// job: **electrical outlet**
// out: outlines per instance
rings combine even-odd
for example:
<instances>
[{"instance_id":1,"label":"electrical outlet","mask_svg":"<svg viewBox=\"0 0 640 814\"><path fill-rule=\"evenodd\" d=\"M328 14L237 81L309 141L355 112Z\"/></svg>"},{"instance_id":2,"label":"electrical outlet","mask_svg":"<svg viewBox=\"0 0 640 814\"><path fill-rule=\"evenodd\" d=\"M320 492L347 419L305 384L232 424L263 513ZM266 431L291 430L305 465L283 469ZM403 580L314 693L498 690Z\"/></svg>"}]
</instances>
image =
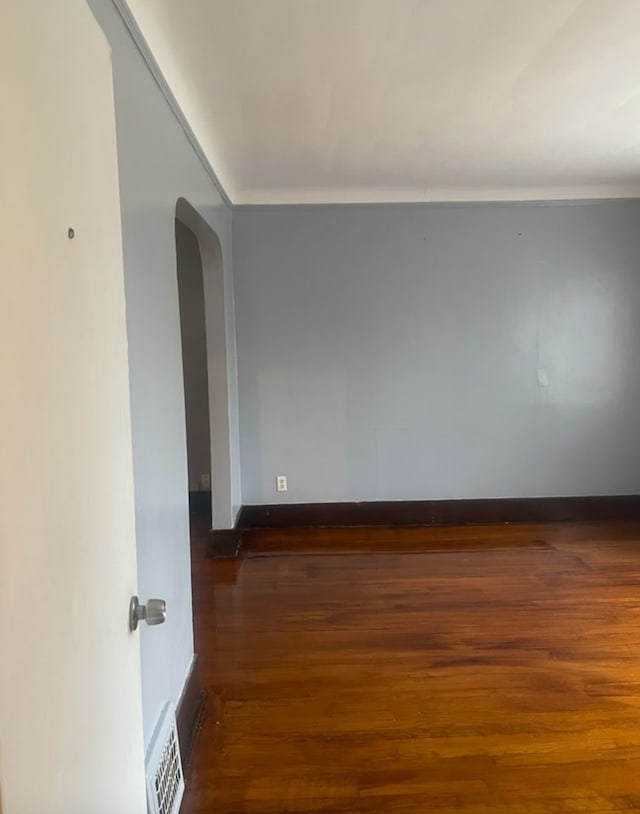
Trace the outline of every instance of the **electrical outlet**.
<instances>
[{"instance_id":1,"label":"electrical outlet","mask_svg":"<svg viewBox=\"0 0 640 814\"><path fill-rule=\"evenodd\" d=\"M284 475L278 475L276 478L276 488L278 492L286 492L288 487L287 486L287 477Z\"/></svg>"},{"instance_id":2,"label":"electrical outlet","mask_svg":"<svg viewBox=\"0 0 640 814\"><path fill-rule=\"evenodd\" d=\"M200 486L201 490L206 491L210 490L211 484L210 474L207 473L200 476Z\"/></svg>"}]
</instances>

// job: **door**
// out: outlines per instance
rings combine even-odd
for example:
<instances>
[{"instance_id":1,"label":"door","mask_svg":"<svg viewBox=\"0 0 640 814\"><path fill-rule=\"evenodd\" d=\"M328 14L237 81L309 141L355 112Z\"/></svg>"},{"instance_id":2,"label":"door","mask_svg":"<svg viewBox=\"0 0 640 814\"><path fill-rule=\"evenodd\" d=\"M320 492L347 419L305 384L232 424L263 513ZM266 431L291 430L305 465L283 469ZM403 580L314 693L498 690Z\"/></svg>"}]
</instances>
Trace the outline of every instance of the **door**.
<instances>
[{"instance_id":1,"label":"door","mask_svg":"<svg viewBox=\"0 0 640 814\"><path fill-rule=\"evenodd\" d=\"M122 258L110 52L106 40L83 0L21 0L0 4L0 83L2 107L0 138L0 806L2 814L140 814L145 811L138 635L128 631L128 602L136 587L132 460Z\"/></svg>"}]
</instances>

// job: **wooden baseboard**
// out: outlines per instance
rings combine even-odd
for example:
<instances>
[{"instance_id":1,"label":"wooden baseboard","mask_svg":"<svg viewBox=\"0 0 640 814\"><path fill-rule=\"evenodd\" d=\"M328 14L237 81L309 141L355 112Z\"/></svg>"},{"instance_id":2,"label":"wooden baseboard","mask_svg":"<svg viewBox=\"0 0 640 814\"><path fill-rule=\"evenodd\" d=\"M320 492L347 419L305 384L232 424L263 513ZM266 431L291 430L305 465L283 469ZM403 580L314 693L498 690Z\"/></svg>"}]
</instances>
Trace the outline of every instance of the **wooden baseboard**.
<instances>
[{"instance_id":1,"label":"wooden baseboard","mask_svg":"<svg viewBox=\"0 0 640 814\"><path fill-rule=\"evenodd\" d=\"M210 558L217 559L225 559L238 557L240 553L242 537L242 529L236 525L236 528L227 530L218 530L214 529L209 532L209 546L208 553Z\"/></svg>"},{"instance_id":2,"label":"wooden baseboard","mask_svg":"<svg viewBox=\"0 0 640 814\"><path fill-rule=\"evenodd\" d=\"M230 529L212 529L209 533L209 543L208 554L210 558L217 559L224 559L235 558L240 555L242 543L242 536L243 528L241 524L242 510L237 514L234 528Z\"/></svg>"},{"instance_id":3,"label":"wooden baseboard","mask_svg":"<svg viewBox=\"0 0 640 814\"><path fill-rule=\"evenodd\" d=\"M444 500L317 503L260 505L243 505L237 526L240 530L312 527L423 526L489 524L493 523L619 520L640 520L640 495L608 496Z\"/></svg>"},{"instance_id":4,"label":"wooden baseboard","mask_svg":"<svg viewBox=\"0 0 640 814\"><path fill-rule=\"evenodd\" d=\"M176 720L183 767L187 767L191 753L195 736L198 729L204 706L205 694L198 668L198 657L195 653L190 671L185 682L182 694L176 709Z\"/></svg>"}]
</instances>

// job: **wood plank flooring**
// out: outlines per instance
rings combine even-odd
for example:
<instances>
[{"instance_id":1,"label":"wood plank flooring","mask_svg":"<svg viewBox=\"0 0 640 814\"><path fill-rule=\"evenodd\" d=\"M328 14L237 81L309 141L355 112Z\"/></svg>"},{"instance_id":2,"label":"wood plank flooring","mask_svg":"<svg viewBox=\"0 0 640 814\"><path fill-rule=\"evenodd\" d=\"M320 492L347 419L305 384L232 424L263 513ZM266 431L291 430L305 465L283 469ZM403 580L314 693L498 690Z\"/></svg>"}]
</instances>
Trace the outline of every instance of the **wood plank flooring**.
<instances>
[{"instance_id":1,"label":"wood plank flooring","mask_svg":"<svg viewBox=\"0 0 640 814\"><path fill-rule=\"evenodd\" d=\"M282 812L415 812L534 813L640 811L640 524L561 524L429 529L368 529L259 532L247 536L245 557L237 561L206 561L203 537L194 540L194 595L197 649L208 694L203 727L198 734L188 772L184 814L278 814Z\"/></svg>"}]
</instances>

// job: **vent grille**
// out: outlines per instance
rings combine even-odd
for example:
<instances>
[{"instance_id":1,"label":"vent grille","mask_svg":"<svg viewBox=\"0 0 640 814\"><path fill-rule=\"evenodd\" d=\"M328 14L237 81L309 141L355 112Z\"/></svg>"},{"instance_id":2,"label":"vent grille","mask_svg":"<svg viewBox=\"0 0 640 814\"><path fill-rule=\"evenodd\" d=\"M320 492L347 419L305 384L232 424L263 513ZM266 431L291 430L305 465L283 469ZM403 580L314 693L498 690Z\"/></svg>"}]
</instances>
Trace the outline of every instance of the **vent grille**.
<instances>
[{"instance_id":1,"label":"vent grille","mask_svg":"<svg viewBox=\"0 0 640 814\"><path fill-rule=\"evenodd\" d=\"M178 814L184 791L184 780L181 763L174 709L169 703L165 708L161 717L148 752L146 764L147 788L147 800L149 814Z\"/></svg>"}]
</instances>

